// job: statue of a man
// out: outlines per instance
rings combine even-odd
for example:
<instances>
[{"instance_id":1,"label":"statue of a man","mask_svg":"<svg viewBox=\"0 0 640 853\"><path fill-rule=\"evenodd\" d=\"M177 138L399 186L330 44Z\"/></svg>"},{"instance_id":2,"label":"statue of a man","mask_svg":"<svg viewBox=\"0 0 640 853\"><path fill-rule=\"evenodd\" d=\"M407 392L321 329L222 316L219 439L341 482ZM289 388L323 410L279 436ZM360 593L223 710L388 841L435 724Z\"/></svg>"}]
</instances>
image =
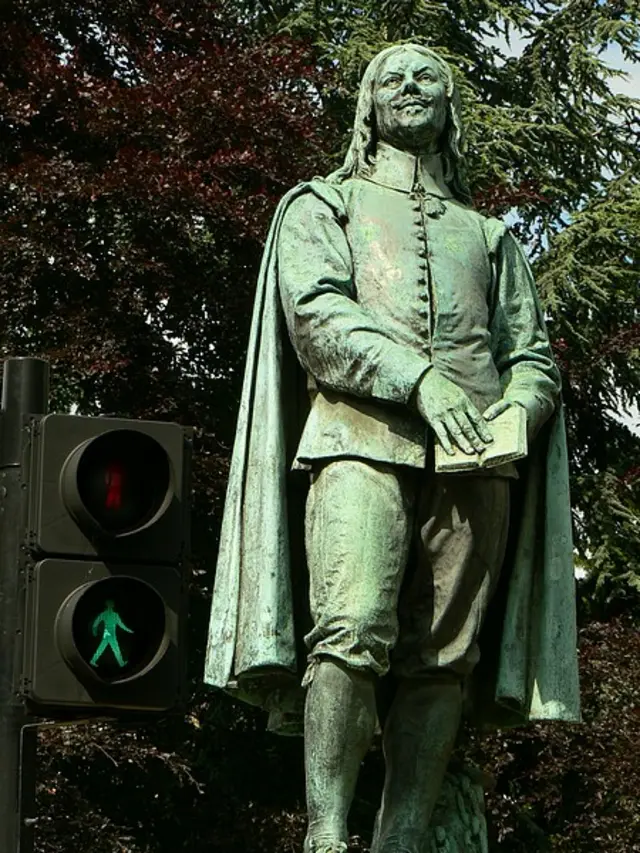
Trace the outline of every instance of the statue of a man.
<instances>
[{"instance_id":1,"label":"statue of a man","mask_svg":"<svg viewBox=\"0 0 640 853\"><path fill-rule=\"evenodd\" d=\"M230 476L214 594L205 680L267 708L282 723L293 708L300 670L300 633L306 646L304 733L309 824L304 853L336 853L347 849L347 817L361 763L379 720L383 729L386 780L372 848L376 853L421 853L466 701L472 715L502 725L544 718L579 719L571 536L560 384L529 266L518 244L502 223L473 211L461 169L462 131L458 93L449 67L434 51L410 43L385 49L368 65L361 87L352 142L341 170L298 186L283 199L274 219L260 274L238 428ZM492 443L491 422L514 405L525 411L530 453L523 462L463 473L435 473L433 447L438 441L446 453L480 454ZM304 523L305 558L301 544L301 476L308 485Z\"/></svg>"}]
</instances>

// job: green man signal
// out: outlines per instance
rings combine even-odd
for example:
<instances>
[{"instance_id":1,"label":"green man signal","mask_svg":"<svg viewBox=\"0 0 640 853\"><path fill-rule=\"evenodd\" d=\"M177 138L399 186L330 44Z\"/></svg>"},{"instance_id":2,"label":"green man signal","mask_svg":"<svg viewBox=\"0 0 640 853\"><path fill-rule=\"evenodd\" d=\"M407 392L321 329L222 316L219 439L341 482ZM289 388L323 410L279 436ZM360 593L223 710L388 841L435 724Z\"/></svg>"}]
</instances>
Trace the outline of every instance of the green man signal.
<instances>
[{"instance_id":1,"label":"green man signal","mask_svg":"<svg viewBox=\"0 0 640 853\"><path fill-rule=\"evenodd\" d=\"M119 615L114 609L115 605L113 600L106 600L106 609L97 616L92 625L92 632L94 637L97 636L100 625L102 624L104 629L102 638L98 647L90 662L91 666L96 666L98 662L108 647L110 647L115 657L118 664L121 668L125 667L127 662L123 657L117 637L117 628L133 635L133 630L127 627L122 621Z\"/></svg>"}]
</instances>

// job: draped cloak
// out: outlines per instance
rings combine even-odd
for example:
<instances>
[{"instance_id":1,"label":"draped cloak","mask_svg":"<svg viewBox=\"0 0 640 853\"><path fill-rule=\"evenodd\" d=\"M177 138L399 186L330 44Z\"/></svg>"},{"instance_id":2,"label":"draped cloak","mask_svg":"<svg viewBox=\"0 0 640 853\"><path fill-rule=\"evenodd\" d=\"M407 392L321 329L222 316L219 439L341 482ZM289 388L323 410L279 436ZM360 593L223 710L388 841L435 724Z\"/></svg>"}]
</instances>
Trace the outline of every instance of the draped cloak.
<instances>
[{"instance_id":1,"label":"draped cloak","mask_svg":"<svg viewBox=\"0 0 640 853\"><path fill-rule=\"evenodd\" d=\"M338 212L342 203L338 191L320 178L291 189L278 206L267 240L258 280L235 440L232 455L213 592L204 677L205 682L269 711L269 728L284 734L301 732L303 693L301 682L306 663L302 637L310 628L303 532L306 477L290 470L309 408L306 378L289 340L279 295L276 248L284 213L293 200L310 191ZM556 719L575 722L580 720L575 600L567 451L562 405L539 432L527 459L518 464L519 479L513 482L509 543L498 589L489 609L480 639L481 659L467 686L467 714L478 726L514 726L531 720Z\"/></svg>"}]
</instances>

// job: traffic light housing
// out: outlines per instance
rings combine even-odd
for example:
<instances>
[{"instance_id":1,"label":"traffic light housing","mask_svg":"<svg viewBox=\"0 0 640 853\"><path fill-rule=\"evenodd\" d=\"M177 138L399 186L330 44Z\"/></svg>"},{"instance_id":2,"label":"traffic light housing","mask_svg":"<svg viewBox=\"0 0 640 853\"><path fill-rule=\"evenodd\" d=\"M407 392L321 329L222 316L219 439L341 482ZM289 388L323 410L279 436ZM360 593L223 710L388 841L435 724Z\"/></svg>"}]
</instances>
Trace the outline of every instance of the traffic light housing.
<instances>
[{"instance_id":1,"label":"traffic light housing","mask_svg":"<svg viewBox=\"0 0 640 853\"><path fill-rule=\"evenodd\" d=\"M24 565L26 593L23 693L30 710L51 715L109 711L167 711L182 704L185 683L186 561L189 544L191 430L171 423L54 414L29 419L24 452L24 489L26 493Z\"/></svg>"}]
</instances>

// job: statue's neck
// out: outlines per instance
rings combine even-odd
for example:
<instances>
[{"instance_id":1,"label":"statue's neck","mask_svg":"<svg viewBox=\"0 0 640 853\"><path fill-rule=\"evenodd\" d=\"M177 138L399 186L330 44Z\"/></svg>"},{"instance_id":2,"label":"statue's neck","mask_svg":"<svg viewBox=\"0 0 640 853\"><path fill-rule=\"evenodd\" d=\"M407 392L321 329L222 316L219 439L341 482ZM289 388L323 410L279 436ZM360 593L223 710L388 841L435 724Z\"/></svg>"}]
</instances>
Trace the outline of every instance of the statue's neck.
<instances>
[{"instance_id":1,"label":"statue's neck","mask_svg":"<svg viewBox=\"0 0 640 853\"><path fill-rule=\"evenodd\" d=\"M445 197L451 197L451 192L445 183L441 155L437 154L416 155L396 148L384 142L378 142L376 152L375 161L367 175L368 179L385 186L403 191L409 192L419 183L426 192Z\"/></svg>"}]
</instances>

